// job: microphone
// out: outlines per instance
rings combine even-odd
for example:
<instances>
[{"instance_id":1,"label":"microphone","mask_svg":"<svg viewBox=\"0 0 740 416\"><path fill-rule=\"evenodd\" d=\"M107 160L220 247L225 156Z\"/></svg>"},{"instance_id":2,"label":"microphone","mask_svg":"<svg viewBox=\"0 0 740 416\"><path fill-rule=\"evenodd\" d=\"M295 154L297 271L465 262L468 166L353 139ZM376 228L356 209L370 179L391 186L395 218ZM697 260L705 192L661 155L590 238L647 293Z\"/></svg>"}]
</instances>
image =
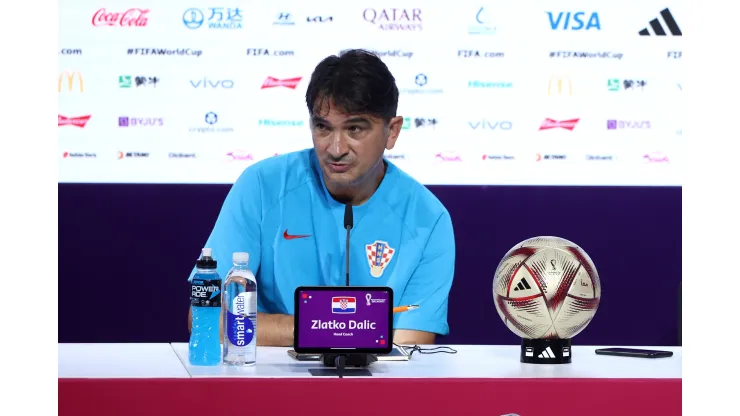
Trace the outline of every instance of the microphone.
<instances>
[{"instance_id":1,"label":"microphone","mask_svg":"<svg viewBox=\"0 0 740 416\"><path fill-rule=\"evenodd\" d=\"M346 238L346 286L349 286L349 280L350 258L349 254L350 242L350 231L353 227L353 212L351 203L347 203L345 206L344 221L344 226L347 231Z\"/></svg>"}]
</instances>

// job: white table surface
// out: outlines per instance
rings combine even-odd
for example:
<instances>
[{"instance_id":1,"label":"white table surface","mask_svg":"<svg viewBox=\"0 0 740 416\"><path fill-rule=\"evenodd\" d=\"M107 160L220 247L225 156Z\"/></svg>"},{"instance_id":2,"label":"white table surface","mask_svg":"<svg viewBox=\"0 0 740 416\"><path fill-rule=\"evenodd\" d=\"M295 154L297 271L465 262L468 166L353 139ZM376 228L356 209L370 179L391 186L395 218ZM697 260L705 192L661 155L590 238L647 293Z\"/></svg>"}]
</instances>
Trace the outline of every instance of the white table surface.
<instances>
[{"instance_id":1,"label":"white table surface","mask_svg":"<svg viewBox=\"0 0 740 416\"><path fill-rule=\"evenodd\" d=\"M458 354L413 354L410 361L392 362L376 362L368 366L374 377L397 378L661 378L682 378L682 347L636 347L632 348L668 350L675 354L671 357L654 359L602 356L593 353L600 346L572 346L572 363L556 365L523 364L519 362L520 346L449 345ZM212 367L191 366L188 362L188 343L172 343L172 347L187 371L193 377L240 377L295 378L312 377L307 369L323 367L317 362L294 361L286 352L291 348L269 347L258 347L256 365L251 367L233 367L221 365Z\"/></svg>"},{"instance_id":2,"label":"white table surface","mask_svg":"<svg viewBox=\"0 0 740 416\"><path fill-rule=\"evenodd\" d=\"M72 344L58 343L58 378L186 378L190 377L183 364L173 350L170 344L164 343L110 343Z\"/></svg>"}]
</instances>

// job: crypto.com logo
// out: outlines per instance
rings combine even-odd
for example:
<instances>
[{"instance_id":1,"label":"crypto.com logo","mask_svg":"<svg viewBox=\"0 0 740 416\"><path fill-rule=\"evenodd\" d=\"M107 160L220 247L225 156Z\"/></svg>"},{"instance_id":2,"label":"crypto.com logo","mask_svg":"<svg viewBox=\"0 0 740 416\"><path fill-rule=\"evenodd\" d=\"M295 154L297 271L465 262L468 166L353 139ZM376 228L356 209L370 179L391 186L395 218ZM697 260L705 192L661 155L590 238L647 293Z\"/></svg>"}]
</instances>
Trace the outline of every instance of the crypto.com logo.
<instances>
[{"instance_id":1,"label":"crypto.com logo","mask_svg":"<svg viewBox=\"0 0 740 416\"><path fill-rule=\"evenodd\" d=\"M554 120L547 117L540 126L539 130L545 130L557 128L562 128L571 131L574 129L577 123L581 119L573 119L561 121Z\"/></svg>"},{"instance_id":2,"label":"crypto.com logo","mask_svg":"<svg viewBox=\"0 0 740 416\"><path fill-rule=\"evenodd\" d=\"M297 86L301 81L302 77L291 78L287 79L279 79L272 77L268 77L262 84L261 89L273 88L278 87L283 87L295 90Z\"/></svg>"},{"instance_id":3,"label":"crypto.com logo","mask_svg":"<svg viewBox=\"0 0 740 416\"><path fill-rule=\"evenodd\" d=\"M82 75L76 71L70 72L65 70L60 73L58 80L58 92L62 92L63 86L63 81L66 79L67 90L71 92L74 88L75 78L77 79L79 86L79 92L84 92L84 87Z\"/></svg>"}]
</instances>

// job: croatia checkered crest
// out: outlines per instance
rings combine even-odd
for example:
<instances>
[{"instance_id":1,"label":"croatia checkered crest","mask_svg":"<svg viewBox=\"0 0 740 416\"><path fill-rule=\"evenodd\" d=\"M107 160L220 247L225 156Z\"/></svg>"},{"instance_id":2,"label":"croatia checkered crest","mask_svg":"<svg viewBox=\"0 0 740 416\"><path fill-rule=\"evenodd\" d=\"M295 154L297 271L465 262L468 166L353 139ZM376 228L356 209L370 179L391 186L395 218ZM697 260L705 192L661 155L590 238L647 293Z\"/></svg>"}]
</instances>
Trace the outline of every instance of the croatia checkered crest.
<instances>
[{"instance_id":1,"label":"croatia checkered crest","mask_svg":"<svg viewBox=\"0 0 740 416\"><path fill-rule=\"evenodd\" d=\"M377 240L370 244L366 245L366 252L370 269L371 276L378 278L383 274L384 270L390 262L392 260L395 250L389 246L386 242Z\"/></svg>"}]
</instances>

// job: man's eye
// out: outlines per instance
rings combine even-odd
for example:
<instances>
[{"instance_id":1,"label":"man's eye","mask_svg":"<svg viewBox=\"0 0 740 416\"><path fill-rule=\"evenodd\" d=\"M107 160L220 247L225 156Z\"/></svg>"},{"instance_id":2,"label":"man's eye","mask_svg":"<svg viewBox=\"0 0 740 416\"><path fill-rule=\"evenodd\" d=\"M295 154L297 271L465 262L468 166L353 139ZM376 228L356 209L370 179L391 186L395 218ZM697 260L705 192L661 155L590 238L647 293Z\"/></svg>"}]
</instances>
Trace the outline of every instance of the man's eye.
<instances>
[{"instance_id":1,"label":"man's eye","mask_svg":"<svg viewBox=\"0 0 740 416\"><path fill-rule=\"evenodd\" d=\"M322 123L318 123L315 125L315 129L316 128L320 130L323 130L327 127Z\"/></svg>"},{"instance_id":2,"label":"man's eye","mask_svg":"<svg viewBox=\"0 0 740 416\"><path fill-rule=\"evenodd\" d=\"M362 131L362 128L358 126L353 126L349 128L349 131L352 133L358 133Z\"/></svg>"}]
</instances>

